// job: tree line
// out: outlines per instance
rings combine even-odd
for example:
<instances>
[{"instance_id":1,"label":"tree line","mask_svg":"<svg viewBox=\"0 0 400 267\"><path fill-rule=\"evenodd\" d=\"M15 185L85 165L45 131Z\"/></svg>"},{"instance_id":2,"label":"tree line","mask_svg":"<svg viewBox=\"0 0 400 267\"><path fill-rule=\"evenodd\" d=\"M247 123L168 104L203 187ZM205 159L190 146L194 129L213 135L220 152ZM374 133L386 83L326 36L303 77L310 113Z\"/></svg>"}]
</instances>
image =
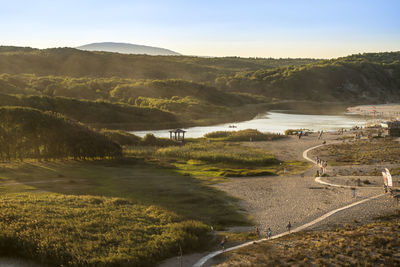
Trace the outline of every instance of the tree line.
<instances>
[{"instance_id":1,"label":"tree line","mask_svg":"<svg viewBox=\"0 0 400 267\"><path fill-rule=\"evenodd\" d=\"M44 112L35 109L22 107L0 107L0 161L21 160L28 158L51 160L72 158L76 160L115 158L123 156L121 146L102 134L94 131L85 126L72 121L59 114Z\"/></svg>"}]
</instances>

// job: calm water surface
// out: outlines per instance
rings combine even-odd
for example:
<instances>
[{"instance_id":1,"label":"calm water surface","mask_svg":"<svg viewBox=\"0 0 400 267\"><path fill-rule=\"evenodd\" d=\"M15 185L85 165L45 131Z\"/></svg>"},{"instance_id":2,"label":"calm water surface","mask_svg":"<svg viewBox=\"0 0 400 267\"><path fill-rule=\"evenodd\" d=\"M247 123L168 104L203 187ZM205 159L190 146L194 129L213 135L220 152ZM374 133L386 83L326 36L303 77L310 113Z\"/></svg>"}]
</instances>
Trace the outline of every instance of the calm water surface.
<instances>
[{"instance_id":1,"label":"calm water surface","mask_svg":"<svg viewBox=\"0 0 400 267\"><path fill-rule=\"evenodd\" d=\"M304 128L316 131L321 130L328 131L337 130L343 128L347 129L357 125L358 126L363 126L367 120L362 117L354 115L313 115L293 114L277 112L270 112L258 115L254 119L241 122L234 122L210 126L205 126L182 128L187 131L184 137L196 138L201 137L207 133L217 131L231 131L247 129L256 129L262 132L282 133L287 129L295 129ZM142 137L148 133L152 133L156 136L161 137L169 137L168 129L164 130L133 131L132 133ZM234 125L238 128L229 128L230 125Z\"/></svg>"}]
</instances>

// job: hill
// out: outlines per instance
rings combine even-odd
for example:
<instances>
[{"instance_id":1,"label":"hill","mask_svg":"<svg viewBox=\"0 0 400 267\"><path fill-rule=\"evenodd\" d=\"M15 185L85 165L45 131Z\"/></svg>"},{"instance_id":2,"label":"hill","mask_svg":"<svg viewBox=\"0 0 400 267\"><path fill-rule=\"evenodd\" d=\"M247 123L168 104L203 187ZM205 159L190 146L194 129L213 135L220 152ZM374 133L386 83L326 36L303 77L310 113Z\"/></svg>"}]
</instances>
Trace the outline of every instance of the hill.
<instances>
[{"instance_id":1,"label":"hill","mask_svg":"<svg viewBox=\"0 0 400 267\"><path fill-rule=\"evenodd\" d=\"M22 74L27 73L39 76L48 76L46 75L77 77L95 77L100 78L115 77L135 79L181 79L189 81L208 83L213 83L218 76L223 75L232 75L239 71L251 71L295 65L304 65L316 60L310 59L235 58L237 57L215 58L205 58L185 56L156 56L124 54L105 52L96 52L86 51L70 48L34 49L19 47L0 46L0 73L17 74Z\"/></svg>"},{"instance_id":2,"label":"hill","mask_svg":"<svg viewBox=\"0 0 400 267\"><path fill-rule=\"evenodd\" d=\"M122 156L122 150L120 146L101 134L93 131L86 127L57 114L43 112L35 109L18 107L0 107L0 119L3 123L0 127L0 161L15 159L33 158L40 159L61 159L70 158L79 159L112 158Z\"/></svg>"},{"instance_id":3,"label":"hill","mask_svg":"<svg viewBox=\"0 0 400 267\"><path fill-rule=\"evenodd\" d=\"M62 114L73 120L90 125L94 127L121 128L136 130L145 129L150 127L159 128L169 128L176 127L179 123L178 118L173 114L169 112L154 108L146 107L138 107L130 105L118 103L112 103L104 101L95 101L83 100L61 97L37 96L18 96L0 94L0 106L14 106L27 107L50 112Z\"/></svg>"},{"instance_id":4,"label":"hill","mask_svg":"<svg viewBox=\"0 0 400 267\"><path fill-rule=\"evenodd\" d=\"M180 55L179 53L163 48L132 44L128 43L104 42L99 43L94 43L88 44L81 46L75 48L88 51L97 51L112 52L126 54L137 54L156 55L175 56Z\"/></svg>"},{"instance_id":5,"label":"hill","mask_svg":"<svg viewBox=\"0 0 400 267\"><path fill-rule=\"evenodd\" d=\"M308 100L320 102L336 101L349 103L353 102L358 103L380 103L400 101L400 52L394 52L390 53L373 53L354 55L337 59L321 61L302 66L291 66L282 68L268 69L261 69L256 71L240 72L230 76L222 76L218 78L216 82L218 87L227 91L240 92L247 92L252 94L267 95L283 100Z\"/></svg>"},{"instance_id":6,"label":"hill","mask_svg":"<svg viewBox=\"0 0 400 267\"><path fill-rule=\"evenodd\" d=\"M339 103L341 112L346 105L380 103L400 101L400 52L359 54L330 60L300 59L242 58L235 57L217 58L206 58L182 56L156 56L84 51L72 48L36 49L20 47L8 47L2 46L0 53L0 93L11 95L21 94L26 96L30 95L73 98L79 100L101 101L116 105L107 105L108 108L119 110L118 102L135 108L136 115L143 107L175 115L175 119L161 121L156 119L147 120L145 124L140 124L141 118L131 125L132 119L116 120L121 126L114 125L109 127L121 129L123 123L129 122L129 129L162 128L167 121L172 125L182 126L218 123L250 118L263 108L288 109L306 113L317 104L323 107L317 112L338 111L333 106ZM90 123L106 123L98 116L99 121L90 120ZM112 118L105 114L104 118Z\"/></svg>"}]
</instances>

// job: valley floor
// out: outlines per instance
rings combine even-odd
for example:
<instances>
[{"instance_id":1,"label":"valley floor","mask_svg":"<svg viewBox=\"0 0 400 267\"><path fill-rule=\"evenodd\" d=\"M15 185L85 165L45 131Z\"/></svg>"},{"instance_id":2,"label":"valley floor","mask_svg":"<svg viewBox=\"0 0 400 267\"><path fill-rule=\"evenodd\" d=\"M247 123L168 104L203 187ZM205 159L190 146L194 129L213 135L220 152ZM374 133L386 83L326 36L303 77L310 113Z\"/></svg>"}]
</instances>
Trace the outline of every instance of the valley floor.
<instances>
[{"instance_id":1,"label":"valley floor","mask_svg":"<svg viewBox=\"0 0 400 267\"><path fill-rule=\"evenodd\" d=\"M249 213L261 232L262 237L265 237L266 229L270 227L274 235L285 232L289 220L294 228L295 228L311 221L330 211L367 198L378 195L383 193L382 178L377 176L364 177L347 175L353 173L354 166L328 166L327 172L330 177L323 177L322 180L340 184L353 186L358 178L362 178L362 181L368 179L370 184L364 184L356 190L356 197L352 196L351 188L328 187L317 183L313 180L317 168L308 169L304 174L276 177L240 178L230 178L228 182L216 184L214 187L240 199L240 207ZM373 221L375 217L391 214L399 209L398 205L394 199L388 194L378 198L342 211L314 225L309 229L325 230L336 225L342 226L346 223L365 223ZM277 140L273 142L258 142L248 143L249 146L264 148L274 154L279 160L304 160L302 151L320 144L324 141L328 144L333 144L338 142L337 138L344 136L339 136L335 133L323 134L323 138L320 141L315 133L301 138L293 137ZM190 266L205 254L197 254L184 257L184 266ZM210 266L226 259L223 255L207 262L204 266ZM229 230L233 232L242 231L254 231L254 227L237 227ZM166 267L172 266L177 259L172 259L159 266ZM380 166L374 165L364 166L363 170L372 169L383 166L378 164ZM228 241L228 247L238 244L238 241ZM336 176L340 169L347 174L346 176ZM350 132L344 135L352 136L354 134Z\"/></svg>"}]
</instances>

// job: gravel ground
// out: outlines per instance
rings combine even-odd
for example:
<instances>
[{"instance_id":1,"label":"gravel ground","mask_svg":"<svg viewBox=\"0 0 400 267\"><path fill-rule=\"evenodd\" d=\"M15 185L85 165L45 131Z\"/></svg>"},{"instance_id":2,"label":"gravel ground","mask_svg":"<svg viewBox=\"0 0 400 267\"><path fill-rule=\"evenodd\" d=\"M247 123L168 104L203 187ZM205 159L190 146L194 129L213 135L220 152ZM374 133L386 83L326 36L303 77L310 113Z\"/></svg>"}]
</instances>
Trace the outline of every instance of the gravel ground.
<instances>
[{"instance_id":1,"label":"gravel ground","mask_svg":"<svg viewBox=\"0 0 400 267\"><path fill-rule=\"evenodd\" d=\"M229 182L221 184L215 185L215 187L231 195L241 199L240 205L252 215L255 223L262 231L270 227L275 235L276 234L286 231L286 226L290 220L293 227L296 227L311 221L324 214L332 210L360 200L369 197L382 193L381 188L363 188L357 190L357 196L353 199L351 189L336 188L323 186L314 182L314 178L308 177L292 176L290 177L278 177L256 178L245 179L241 178L234 178Z\"/></svg>"},{"instance_id":2,"label":"gravel ground","mask_svg":"<svg viewBox=\"0 0 400 267\"><path fill-rule=\"evenodd\" d=\"M346 188L335 188L321 185L315 182L313 176L316 171L316 167L304 172L304 177L298 176L265 177L259 178L231 178L229 182L218 184L215 187L231 195L241 199L240 203L241 207L247 211L253 217L255 224L259 226L262 231L270 227L275 235L276 234L286 231L286 226L290 220L293 227L299 226L312 220L332 210L360 200L369 197L382 193L382 178L376 177L368 177L373 184L371 186L365 186L357 189L357 194L353 199L351 190ZM336 142L337 135L333 133L328 133L323 135L323 139L318 141L316 133L299 139L295 136L272 142L265 142L249 143L249 146L256 146L267 149L281 159L288 160L304 160L302 155L304 150L310 147L320 144L324 141L328 143ZM352 184L359 178L365 181L364 177L356 176L347 176L335 178L330 177L322 178L326 181L338 182L338 184ZM334 170L330 170L328 165L328 173L336 172L341 167L336 165ZM372 188L372 186L378 186L378 188Z\"/></svg>"}]
</instances>

